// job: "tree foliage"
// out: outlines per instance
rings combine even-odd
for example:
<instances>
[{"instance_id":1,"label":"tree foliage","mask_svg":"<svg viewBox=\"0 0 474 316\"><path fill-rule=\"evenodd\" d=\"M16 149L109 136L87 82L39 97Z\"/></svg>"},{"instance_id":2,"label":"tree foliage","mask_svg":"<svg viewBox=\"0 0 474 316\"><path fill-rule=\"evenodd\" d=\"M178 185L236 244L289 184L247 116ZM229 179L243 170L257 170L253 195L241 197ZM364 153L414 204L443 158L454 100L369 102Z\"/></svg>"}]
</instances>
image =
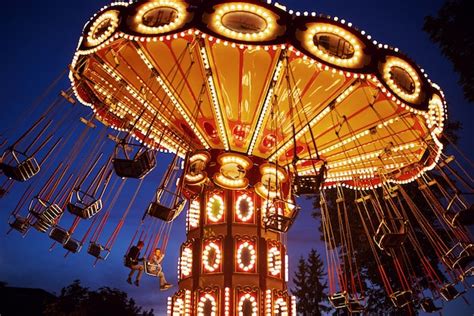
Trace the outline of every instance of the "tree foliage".
<instances>
[{"instance_id":1,"label":"tree foliage","mask_svg":"<svg viewBox=\"0 0 474 316\"><path fill-rule=\"evenodd\" d=\"M297 310L301 315L308 316L320 316L323 312L327 312L331 309L326 305L327 297L326 291L327 287L327 284L325 280L324 265L319 254L313 249L312 249L307 258L301 257L299 260L297 270L293 279L296 288L292 292L297 298Z\"/></svg>"},{"instance_id":2,"label":"tree foliage","mask_svg":"<svg viewBox=\"0 0 474 316\"><path fill-rule=\"evenodd\" d=\"M141 307L137 306L134 300L128 296L125 292L107 287L102 287L95 291L92 291L81 285L79 280L75 280L69 285L63 288L57 300L46 307L44 313L45 315L60 316L75 316L116 315L133 316L137 315L152 316L153 310L143 312Z\"/></svg>"},{"instance_id":3,"label":"tree foliage","mask_svg":"<svg viewBox=\"0 0 474 316\"><path fill-rule=\"evenodd\" d=\"M443 54L452 62L454 69L460 76L459 83L463 89L465 98L470 102L474 102L474 63L471 62L474 58L474 34L471 23L472 17L469 9L470 0L447 0L442 7L441 7L436 16L426 16L423 30L427 32L433 42L439 45Z\"/></svg>"}]
</instances>

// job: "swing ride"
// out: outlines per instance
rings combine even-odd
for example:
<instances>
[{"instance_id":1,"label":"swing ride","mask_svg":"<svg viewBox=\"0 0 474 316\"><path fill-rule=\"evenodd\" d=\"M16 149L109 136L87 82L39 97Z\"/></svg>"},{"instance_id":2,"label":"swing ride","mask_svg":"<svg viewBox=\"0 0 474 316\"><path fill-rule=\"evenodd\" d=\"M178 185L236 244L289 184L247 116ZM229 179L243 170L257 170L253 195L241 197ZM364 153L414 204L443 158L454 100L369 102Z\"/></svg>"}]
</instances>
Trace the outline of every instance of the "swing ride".
<instances>
[{"instance_id":1,"label":"swing ride","mask_svg":"<svg viewBox=\"0 0 474 316\"><path fill-rule=\"evenodd\" d=\"M381 44L343 19L307 12L295 12L270 1L191 0L118 2L103 8L86 24L68 73L71 85L20 138L4 150L0 167L6 179L1 192L8 192L15 182L31 182L11 214L10 229L25 235L32 228L47 235L69 253L78 253L87 242L87 253L97 261L106 260L146 178L160 162L159 157L170 152L174 155L130 243L146 240L146 259L157 248L166 249L173 222L186 209L186 240L181 247L178 268L179 290L168 299L168 315L296 315L296 298L289 295L286 235L299 215L298 197L311 196L320 200L322 231L326 246L329 299L334 308L362 314L366 309L368 283L361 277L359 243L364 243L376 264L383 288L396 309L419 307L430 313L440 309L434 300L450 301L462 296L473 275L474 249L467 225L474 223L469 195L473 193L473 178L454 157L444 154L442 141L446 109L443 93L414 62L391 46ZM101 241L110 216L118 211L117 200L128 182L139 183L106 242ZM92 110L88 118L77 119L82 108L74 106L58 116L58 109L65 102L75 105L75 98ZM53 157L60 152L75 158L55 163ZM86 219L88 227L81 238L74 231ZM354 220L361 221L360 234L354 233ZM72 217L70 229L61 223ZM81 124L65 126L73 118ZM416 187L417 199L408 188ZM106 154L112 140L113 149Z\"/></svg>"}]
</instances>

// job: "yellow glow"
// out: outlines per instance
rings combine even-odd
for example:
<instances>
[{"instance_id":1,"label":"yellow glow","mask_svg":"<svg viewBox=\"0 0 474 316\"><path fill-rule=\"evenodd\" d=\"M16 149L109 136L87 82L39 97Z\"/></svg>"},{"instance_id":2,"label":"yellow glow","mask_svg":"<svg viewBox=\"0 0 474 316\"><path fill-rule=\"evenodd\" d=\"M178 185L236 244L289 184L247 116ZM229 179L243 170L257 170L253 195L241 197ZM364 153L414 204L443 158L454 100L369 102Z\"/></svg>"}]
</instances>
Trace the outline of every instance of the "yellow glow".
<instances>
[{"instance_id":1,"label":"yellow glow","mask_svg":"<svg viewBox=\"0 0 474 316\"><path fill-rule=\"evenodd\" d=\"M188 14L186 10L187 7L185 3L179 1L161 0L155 0L142 5L134 18L134 21L137 31L144 34L155 35L166 33L177 29L182 27ZM144 15L154 9L158 9L160 8L170 8L176 11L177 15L174 20L167 24L155 27L151 27L143 24Z\"/></svg>"},{"instance_id":2,"label":"yellow glow","mask_svg":"<svg viewBox=\"0 0 474 316\"><path fill-rule=\"evenodd\" d=\"M413 67L405 61L399 58L395 57L389 57L386 62L383 66L383 76L386 82L392 91L405 101L413 103L417 101L420 96L421 92L421 82L419 77L417 73ZM393 67L398 67L406 71L413 81L415 86L415 89L413 93L408 93L401 88L399 86L391 77L390 73Z\"/></svg>"},{"instance_id":3,"label":"yellow glow","mask_svg":"<svg viewBox=\"0 0 474 316\"><path fill-rule=\"evenodd\" d=\"M87 35L87 46L96 46L102 43L114 33L118 26L119 22L119 12L115 10L111 10L106 12L101 15L95 20L90 28L90 30ZM97 32L101 30L101 27L106 23L108 23L107 29L102 34L98 36Z\"/></svg>"}]
</instances>

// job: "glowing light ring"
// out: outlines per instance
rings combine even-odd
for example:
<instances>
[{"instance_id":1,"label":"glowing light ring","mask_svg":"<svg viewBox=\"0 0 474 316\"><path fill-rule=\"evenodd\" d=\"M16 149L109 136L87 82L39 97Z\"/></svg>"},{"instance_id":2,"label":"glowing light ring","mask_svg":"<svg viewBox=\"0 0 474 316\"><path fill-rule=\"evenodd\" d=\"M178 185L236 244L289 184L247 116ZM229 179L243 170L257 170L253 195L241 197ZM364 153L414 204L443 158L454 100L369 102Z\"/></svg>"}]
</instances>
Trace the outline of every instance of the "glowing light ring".
<instances>
[{"instance_id":1,"label":"glowing light ring","mask_svg":"<svg viewBox=\"0 0 474 316\"><path fill-rule=\"evenodd\" d=\"M348 68L355 68L359 67L363 56L363 44L357 37L340 27L324 23L314 23L309 26L305 36L305 47L313 54L317 57L331 64ZM337 57L329 54L318 47L314 43L314 38L319 33L328 33L341 38L348 42L353 48L354 52L352 57L346 59Z\"/></svg>"},{"instance_id":2,"label":"glowing light ring","mask_svg":"<svg viewBox=\"0 0 474 316\"><path fill-rule=\"evenodd\" d=\"M218 156L217 160L220 165L220 172L215 174L213 178L214 182L218 185L224 188L233 190L236 189L244 189L248 186L249 182L246 177L246 173L252 166L252 161L248 158L242 155L231 153L225 153Z\"/></svg>"},{"instance_id":3,"label":"glowing light ring","mask_svg":"<svg viewBox=\"0 0 474 316\"><path fill-rule=\"evenodd\" d=\"M222 221L224 213L224 202L223 198L219 195L216 194L209 198L207 205L207 213L208 219L212 222L216 223ZM216 216L213 213L213 206L215 202L219 203L219 210Z\"/></svg>"},{"instance_id":4,"label":"glowing light ring","mask_svg":"<svg viewBox=\"0 0 474 316\"><path fill-rule=\"evenodd\" d=\"M256 251L254 245L249 243L250 242L245 242L239 245L237 252L237 262L240 270L242 270L246 272L253 270L255 266L256 260ZM242 261L242 253L244 249L247 249L250 253L250 262L246 266Z\"/></svg>"},{"instance_id":5,"label":"glowing light ring","mask_svg":"<svg viewBox=\"0 0 474 316\"><path fill-rule=\"evenodd\" d=\"M203 264L205 269L209 272L214 272L219 269L220 263L221 263L222 255L220 248L216 243L210 242L210 243L206 245L203 251ZM212 265L209 262L209 254L211 250L214 250L216 254L215 261Z\"/></svg>"},{"instance_id":6,"label":"glowing light ring","mask_svg":"<svg viewBox=\"0 0 474 316\"><path fill-rule=\"evenodd\" d=\"M281 274L282 270L282 259L280 250L275 246L274 246L268 250L267 260L268 264L268 269L271 275L274 276Z\"/></svg>"},{"instance_id":7,"label":"glowing light ring","mask_svg":"<svg viewBox=\"0 0 474 316\"><path fill-rule=\"evenodd\" d=\"M141 7L138 12L134 18L134 22L136 26L137 31L144 34L155 35L166 33L173 31L183 26L187 15L186 9L187 9L186 5L182 2L165 0L159 0L157 1L149 2ZM171 9L177 12L177 15L174 20L164 25L153 27L145 25L143 21L145 14L155 9L159 9L160 8L164 8Z\"/></svg>"},{"instance_id":8,"label":"glowing light ring","mask_svg":"<svg viewBox=\"0 0 474 316\"><path fill-rule=\"evenodd\" d=\"M246 301L248 301L250 302L252 307L252 311L251 316L258 316L258 309L257 302L256 298L252 295L248 293L246 293L239 299L238 310L238 314L239 316L243 316L244 315L243 310L243 306Z\"/></svg>"},{"instance_id":9,"label":"glowing light ring","mask_svg":"<svg viewBox=\"0 0 474 316\"><path fill-rule=\"evenodd\" d=\"M205 293L200 299L197 308L197 314L198 316L202 316L206 315L204 313L205 304L207 301L211 302L211 314L212 316L216 316L217 314L217 307L216 298L212 295L208 293Z\"/></svg>"},{"instance_id":10,"label":"glowing light ring","mask_svg":"<svg viewBox=\"0 0 474 316\"><path fill-rule=\"evenodd\" d=\"M182 252L180 263L181 270L181 274L185 277L187 277L191 276L192 270L192 263L193 253L191 248L189 247L185 247Z\"/></svg>"},{"instance_id":11,"label":"glowing light ring","mask_svg":"<svg viewBox=\"0 0 474 316\"><path fill-rule=\"evenodd\" d=\"M174 303L173 306L173 316L178 316L185 315L184 311L185 305L184 300L181 298L177 298Z\"/></svg>"},{"instance_id":12,"label":"glowing light ring","mask_svg":"<svg viewBox=\"0 0 474 316\"><path fill-rule=\"evenodd\" d=\"M288 316L288 306L286 301L282 298L278 298L275 302L274 309L274 313L275 315L279 313L281 311L282 314L280 315L284 316Z\"/></svg>"},{"instance_id":13,"label":"glowing light ring","mask_svg":"<svg viewBox=\"0 0 474 316\"><path fill-rule=\"evenodd\" d=\"M419 98L421 94L421 83L420 78L417 73L415 69L409 64L405 61L399 58L393 57L389 57L387 62L383 66L383 77L385 81L391 90L401 98L408 102L415 103ZM415 85L413 93L408 93L399 86L396 81L391 78L391 72L393 67L398 67L404 70L409 76Z\"/></svg>"},{"instance_id":14,"label":"glowing light ring","mask_svg":"<svg viewBox=\"0 0 474 316\"><path fill-rule=\"evenodd\" d=\"M96 46L102 43L112 35L118 27L119 21L119 12L115 10L105 12L96 19L91 26L86 38L86 43L88 47ZM99 27L103 26L104 23L108 23L107 29L99 36L97 36L97 32L99 31Z\"/></svg>"},{"instance_id":15,"label":"glowing light ring","mask_svg":"<svg viewBox=\"0 0 474 316\"><path fill-rule=\"evenodd\" d=\"M226 37L238 40L253 42L268 40L275 36L275 29L277 25L275 13L262 7L251 4L234 2L218 6L212 17L211 28L218 33ZM255 15L265 21L266 25L265 29L261 31L253 33L244 33L233 30L223 24L222 20L226 14L238 13L236 11Z\"/></svg>"},{"instance_id":16,"label":"glowing light ring","mask_svg":"<svg viewBox=\"0 0 474 316\"><path fill-rule=\"evenodd\" d=\"M235 211L238 219L242 221L242 222L246 222L250 220L252 218L254 211L254 204L251 197L246 194L242 194L244 195L239 196L236 202L235 207ZM242 202L245 201L248 203L248 213L245 217L242 213L241 206L241 202Z\"/></svg>"}]
</instances>

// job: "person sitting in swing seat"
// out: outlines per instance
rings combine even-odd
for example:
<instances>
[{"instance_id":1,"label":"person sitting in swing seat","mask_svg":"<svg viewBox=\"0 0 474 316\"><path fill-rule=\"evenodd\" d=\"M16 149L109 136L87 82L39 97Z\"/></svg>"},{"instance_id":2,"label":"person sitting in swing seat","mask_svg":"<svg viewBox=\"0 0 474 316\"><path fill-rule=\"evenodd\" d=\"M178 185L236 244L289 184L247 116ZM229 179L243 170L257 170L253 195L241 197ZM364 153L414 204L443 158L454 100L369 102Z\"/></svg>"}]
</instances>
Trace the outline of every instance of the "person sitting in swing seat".
<instances>
[{"instance_id":1,"label":"person sitting in swing seat","mask_svg":"<svg viewBox=\"0 0 474 316\"><path fill-rule=\"evenodd\" d=\"M156 248L151 258L148 262L148 272L155 275L159 278L160 284L160 290L166 290L172 287L172 285L167 282L165 276L163 272L162 266L161 264L164 258L165 254L163 253L162 252L160 248Z\"/></svg>"},{"instance_id":2,"label":"person sitting in swing seat","mask_svg":"<svg viewBox=\"0 0 474 316\"><path fill-rule=\"evenodd\" d=\"M139 257L140 255L140 251L143 247L144 246L144 242L139 240L136 246L132 246L128 252L125 259L125 265L131 270L128 276L127 281L129 284L132 284L132 277L136 270L138 270L138 273L136 279L134 283L137 286L139 286L140 281L144 268L143 264L139 264L139 262L143 262L144 259Z\"/></svg>"}]
</instances>

